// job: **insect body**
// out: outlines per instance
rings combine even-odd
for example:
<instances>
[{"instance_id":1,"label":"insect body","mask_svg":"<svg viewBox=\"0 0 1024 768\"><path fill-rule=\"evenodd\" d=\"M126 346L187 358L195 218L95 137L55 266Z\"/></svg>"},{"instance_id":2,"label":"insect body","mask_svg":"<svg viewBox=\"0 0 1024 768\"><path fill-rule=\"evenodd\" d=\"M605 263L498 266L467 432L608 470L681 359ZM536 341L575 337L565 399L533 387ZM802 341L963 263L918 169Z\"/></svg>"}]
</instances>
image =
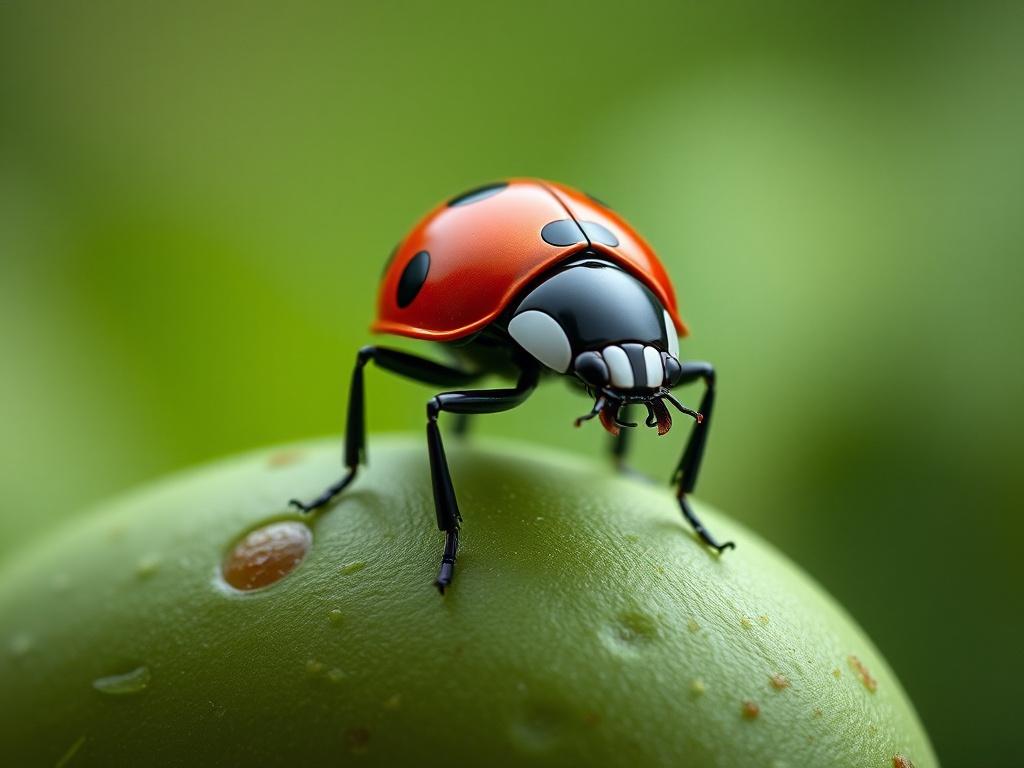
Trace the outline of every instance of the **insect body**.
<instances>
[{"instance_id":1,"label":"insect body","mask_svg":"<svg viewBox=\"0 0 1024 768\"><path fill-rule=\"evenodd\" d=\"M446 365L386 347L368 346L358 352L350 389L344 451L345 475L311 502L290 502L307 513L328 504L352 482L365 455L363 368L370 362L399 375L447 389L427 402L427 440L438 527L446 536L436 585L442 593L453 578L461 519L438 425L442 411L460 415L501 412L523 404L544 376L565 375L593 397L593 408L575 421L577 426L595 416L614 437L613 454L620 469L625 466L626 428L638 426L624 419L626 406L646 407L646 424L664 435L673 426L668 405L696 420L673 478L682 512L706 545L720 551L735 545L718 543L694 514L686 498L695 485L707 437L715 390L715 373L710 363L679 360L679 336L688 332L678 314L672 283L652 249L627 223L597 200L563 185L520 178L476 189L454 198L428 214L396 248L382 279L373 331L442 342L457 364ZM699 380L706 385L699 412L683 406L669 390ZM494 372L516 380L513 387L501 389L467 389L474 381Z\"/></svg>"}]
</instances>

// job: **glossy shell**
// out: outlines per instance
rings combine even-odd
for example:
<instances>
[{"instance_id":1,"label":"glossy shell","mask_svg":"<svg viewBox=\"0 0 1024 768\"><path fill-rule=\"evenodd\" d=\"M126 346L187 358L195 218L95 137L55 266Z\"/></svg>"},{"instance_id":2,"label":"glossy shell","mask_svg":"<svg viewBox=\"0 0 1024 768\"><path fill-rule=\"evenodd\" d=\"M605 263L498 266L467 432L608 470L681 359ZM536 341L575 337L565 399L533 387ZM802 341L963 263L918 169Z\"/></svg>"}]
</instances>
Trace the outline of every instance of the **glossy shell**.
<instances>
[{"instance_id":1,"label":"glossy shell","mask_svg":"<svg viewBox=\"0 0 1024 768\"><path fill-rule=\"evenodd\" d=\"M534 280L552 266L588 249L621 266L644 282L665 306L681 337L688 331L679 317L675 294L665 269L649 245L618 215L583 193L560 184L534 179L515 179L470 191L439 206L427 215L397 247L382 279L373 331L440 341L452 341L471 335L487 326Z\"/></svg>"}]
</instances>

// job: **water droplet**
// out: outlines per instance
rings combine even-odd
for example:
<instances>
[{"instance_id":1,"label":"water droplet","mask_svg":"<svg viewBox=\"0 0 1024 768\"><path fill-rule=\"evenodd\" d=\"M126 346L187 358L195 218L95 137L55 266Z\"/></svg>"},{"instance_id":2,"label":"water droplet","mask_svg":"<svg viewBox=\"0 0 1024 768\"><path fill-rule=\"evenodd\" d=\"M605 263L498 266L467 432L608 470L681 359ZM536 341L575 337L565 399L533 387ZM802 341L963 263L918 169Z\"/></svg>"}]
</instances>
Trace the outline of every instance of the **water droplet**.
<instances>
[{"instance_id":1,"label":"water droplet","mask_svg":"<svg viewBox=\"0 0 1024 768\"><path fill-rule=\"evenodd\" d=\"M346 674L340 668L332 668L326 672L326 678L332 683L337 684L342 682L346 678Z\"/></svg>"},{"instance_id":2,"label":"water droplet","mask_svg":"<svg viewBox=\"0 0 1024 768\"><path fill-rule=\"evenodd\" d=\"M312 533L306 525L295 521L282 521L269 524L248 533L235 545L222 564L222 570L225 581L235 589L247 591L269 586L290 573L303 561L312 546Z\"/></svg>"},{"instance_id":3,"label":"water droplet","mask_svg":"<svg viewBox=\"0 0 1024 768\"><path fill-rule=\"evenodd\" d=\"M26 655L32 650L34 643L33 637L27 633L20 633L13 636L10 641L9 647L11 655L15 657L22 657Z\"/></svg>"},{"instance_id":4,"label":"water droplet","mask_svg":"<svg viewBox=\"0 0 1024 768\"><path fill-rule=\"evenodd\" d=\"M59 760L55 763L54 768L64 768L69 764L76 754L84 744L86 740L86 736L82 734L76 741L72 743Z\"/></svg>"},{"instance_id":5,"label":"water droplet","mask_svg":"<svg viewBox=\"0 0 1024 768\"><path fill-rule=\"evenodd\" d=\"M337 625L342 623L344 617L342 611L339 609L332 609L328 614L328 619L331 624Z\"/></svg>"},{"instance_id":6,"label":"water droplet","mask_svg":"<svg viewBox=\"0 0 1024 768\"><path fill-rule=\"evenodd\" d=\"M153 554L148 554L141 557L136 564L135 573L139 579L146 579L152 576L158 571L162 561L159 555Z\"/></svg>"},{"instance_id":7,"label":"water droplet","mask_svg":"<svg viewBox=\"0 0 1024 768\"><path fill-rule=\"evenodd\" d=\"M770 676L769 679L771 686L777 691L781 691L791 686L791 684L787 677L779 673L777 673Z\"/></svg>"},{"instance_id":8,"label":"water droplet","mask_svg":"<svg viewBox=\"0 0 1024 768\"><path fill-rule=\"evenodd\" d=\"M691 693L695 696L702 696L706 691L706 686L704 682L698 679L696 679L691 682L690 689Z\"/></svg>"},{"instance_id":9,"label":"water droplet","mask_svg":"<svg viewBox=\"0 0 1024 768\"><path fill-rule=\"evenodd\" d=\"M306 673L310 676L316 676L324 672L325 666L323 663L314 659L311 659L306 662Z\"/></svg>"},{"instance_id":10,"label":"water droplet","mask_svg":"<svg viewBox=\"0 0 1024 768\"><path fill-rule=\"evenodd\" d=\"M610 649L618 653L625 652L633 653L638 651L644 646L655 640L658 635L658 626L654 618L641 611L625 611L616 616L602 631L602 636Z\"/></svg>"},{"instance_id":11,"label":"water droplet","mask_svg":"<svg viewBox=\"0 0 1024 768\"><path fill-rule=\"evenodd\" d=\"M91 683L96 690L109 695L128 695L140 693L148 687L151 679L150 669L144 665L127 672L98 678Z\"/></svg>"},{"instance_id":12,"label":"water droplet","mask_svg":"<svg viewBox=\"0 0 1024 768\"><path fill-rule=\"evenodd\" d=\"M750 700L745 700L741 706L741 712L744 719L753 720L759 716L760 712L760 708L758 704Z\"/></svg>"},{"instance_id":13,"label":"water droplet","mask_svg":"<svg viewBox=\"0 0 1024 768\"><path fill-rule=\"evenodd\" d=\"M355 561L342 565L339 569L340 573L348 575L353 574L365 568L367 564L363 561Z\"/></svg>"}]
</instances>

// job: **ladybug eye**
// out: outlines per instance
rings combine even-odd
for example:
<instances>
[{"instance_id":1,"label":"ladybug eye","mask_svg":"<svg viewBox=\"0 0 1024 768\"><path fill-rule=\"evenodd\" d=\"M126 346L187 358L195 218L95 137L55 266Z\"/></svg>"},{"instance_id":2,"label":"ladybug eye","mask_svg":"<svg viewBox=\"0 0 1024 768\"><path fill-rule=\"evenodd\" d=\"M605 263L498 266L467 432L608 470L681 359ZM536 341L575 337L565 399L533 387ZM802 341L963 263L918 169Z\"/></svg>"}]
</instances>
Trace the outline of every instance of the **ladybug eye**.
<instances>
[{"instance_id":1,"label":"ladybug eye","mask_svg":"<svg viewBox=\"0 0 1024 768\"><path fill-rule=\"evenodd\" d=\"M665 384L670 387L675 386L679 381L682 372L680 363L674 356L665 354L663 358L665 373Z\"/></svg>"},{"instance_id":2,"label":"ladybug eye","mask_svg":"<svg viewBox=\"0 0 1024 768\"><path fill-rule=\"evenodd\" d=\"M606 385L609 380L609 369L601 355L593 351L581 353L577 358L575 365L575 372L585 383L598 387Z\"/></svg>"}]
</instances>

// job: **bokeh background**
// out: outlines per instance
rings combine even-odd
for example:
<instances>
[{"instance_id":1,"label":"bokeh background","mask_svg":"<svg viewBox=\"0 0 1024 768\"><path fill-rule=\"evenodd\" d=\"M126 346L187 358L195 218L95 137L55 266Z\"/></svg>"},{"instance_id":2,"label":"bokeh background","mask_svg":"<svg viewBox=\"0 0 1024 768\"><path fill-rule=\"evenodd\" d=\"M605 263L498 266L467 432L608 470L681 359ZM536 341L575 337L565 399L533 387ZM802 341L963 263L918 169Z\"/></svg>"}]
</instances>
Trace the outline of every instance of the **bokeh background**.
<instances>
[{"instance_id":1,"label":"bokeh background","mask_svg":"<svg viewBox=\"0 0 1024 768\"><path fill-rule=\"evenodd\" d=\"M1019 553L1024 420L1024 205L1024 7L1019 3L618 3L572 3L4 3L0 9L0 278L0 558L106 495L178 468L254 446L341 431L348 370L373 312L377 275L394 242L433 204L466 188L512 174L559 179L606 199L647 235L669 266L693 333L684 352L717 363L722 391L700 495L762 533L818 578L863 624L904 679L946 766L1018 765L1022 572ZM604 442L598 427L573 431L570 421L587 404L557 385L542 392L523 410L478 421L479 433L540 441L598 457ZM420 431L426 390L370 372L371 429ZM646 432L636 441L639 466L667 477L683 437Z\"/></svg>"}]
</instances>

